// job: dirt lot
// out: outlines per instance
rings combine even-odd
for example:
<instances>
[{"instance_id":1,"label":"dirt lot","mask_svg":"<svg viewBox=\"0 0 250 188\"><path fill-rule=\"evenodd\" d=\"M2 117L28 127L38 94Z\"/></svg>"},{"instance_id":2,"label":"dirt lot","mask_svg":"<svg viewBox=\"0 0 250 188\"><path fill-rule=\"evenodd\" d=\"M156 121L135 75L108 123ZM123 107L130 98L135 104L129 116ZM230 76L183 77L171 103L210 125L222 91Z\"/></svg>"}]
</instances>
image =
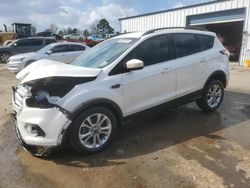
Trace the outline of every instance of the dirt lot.
<instances>
[{"instance_id":1,"label":"dirt lot","mask_svg":"<svg viewBox=\"0 0 250 188\"><path fill-rule=\"evenodd\" d=\"M58 151L47 159L36 158L23 150L16 142L10 122L9 117L11 110L11 85L17 84L14 75L8 72L4 65L0 65L0 187L72 187L126 187L158 187L183 187L187 188L194 187L250 187L250 83L250 70L241 68L235 66L231 68L231 77L230 84L226 91L224 102L217 112L209 114L202 113L194 104L189 104L174 110L165 110L143 118L139 118L127 124L123 127L114 143L106 150L98 154L87 156L82 156L72 151Z\"/></svg>"}]
</instances>

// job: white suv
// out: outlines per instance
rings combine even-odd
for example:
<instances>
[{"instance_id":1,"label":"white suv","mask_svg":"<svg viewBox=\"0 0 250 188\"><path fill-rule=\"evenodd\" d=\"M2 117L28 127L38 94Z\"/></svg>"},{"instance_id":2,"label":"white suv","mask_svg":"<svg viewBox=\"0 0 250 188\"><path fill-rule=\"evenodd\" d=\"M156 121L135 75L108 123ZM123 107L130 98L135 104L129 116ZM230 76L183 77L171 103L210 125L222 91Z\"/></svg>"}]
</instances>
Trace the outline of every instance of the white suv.
<instances>
[{"instance_id":1,"label":"white suv","mask_svg":"<svg viewBox=\"0 0 250 188\"><path fill-rule=\"evenodd\" d=\"M68 140L72 148L81 153L90 153L102 150L110 143L115 134L117 128L125 118L154 107L165 105L179 105L194 101L204 112L213 112L220 106L224 95L224 89L227 85L229 77L229 69L228 52L219 41L215 33L204 31L184 28L182 29L160 29L148 31L144 33L131 33L118 36L101 43L76 59L72 64L65 64L49 60L43 60L33 63L17 74L17 78L22 80L19 86L13 88L13 103L14 113L12 117L18 139L22 145L36 155L46 155L51 149L61 145Z\"/></svg>"}]
</instances>

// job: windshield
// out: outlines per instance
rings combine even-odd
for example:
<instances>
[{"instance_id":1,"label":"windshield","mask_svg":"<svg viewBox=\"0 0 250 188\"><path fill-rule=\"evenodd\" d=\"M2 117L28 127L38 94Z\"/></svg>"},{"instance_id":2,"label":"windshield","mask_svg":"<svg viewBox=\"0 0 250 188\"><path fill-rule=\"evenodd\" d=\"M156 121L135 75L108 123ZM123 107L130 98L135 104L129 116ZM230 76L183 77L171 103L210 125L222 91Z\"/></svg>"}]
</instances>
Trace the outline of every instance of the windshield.
<instances>
[{"instance_id":1,"label":"windshield","mask_svg":"<svg viewBox=\"0 0 250 188\"><path fill-rule=\"evenodd\" d=\"M110 39L99 44L93 48L88 50L74 61L71 63L74 65L91 68L102 68L112 63L113 62L123 53L137 41L139 39L131 38L117 38L113 39Z\"/></svg>"},{"instance_id":2,"label":"windshield","mask_svg":"<svg viewBox=\"0 0 250 188\"><path fill-rule=\"evenodd\" d=\"M53 46L53 44L49 44L51 45L48 45L41 49L36 52L43 53L44 53L50 50Z\"/></svg>"}]
</instances>

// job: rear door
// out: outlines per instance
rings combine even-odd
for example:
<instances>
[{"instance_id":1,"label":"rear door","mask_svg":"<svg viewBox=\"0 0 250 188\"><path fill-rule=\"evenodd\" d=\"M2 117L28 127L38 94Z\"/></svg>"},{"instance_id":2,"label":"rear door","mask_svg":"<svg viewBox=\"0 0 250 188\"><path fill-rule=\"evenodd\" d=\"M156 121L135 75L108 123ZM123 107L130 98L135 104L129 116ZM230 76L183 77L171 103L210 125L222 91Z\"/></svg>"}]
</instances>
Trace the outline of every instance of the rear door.
<instances>
[{"instance_id":1,"label":"rear door","mask_svg":"<svg viewBox=\"0 0 250 188\"><path fill-rule=\"evenodd\" d=\"M37 51L41 49L44 45L43 42L45 41L42 39L37 39L33 38L35 39L29 39L30 49L32 51Z\"/></svg>"},{"instance_id":2,"label":"rear door","mask_svg":"<svg viewBox=\"0 0 250 188\"><path fill-rule=\"evenodd\" d=\"M203 88L205 76L204 76L206 64L209 62L209 57L204 53L200 53L200 47L197 39L195 35L194 34L186 33L179 33L177 34L171 34L175 47L176 55L175 66L176 64L177 82L177 97L183 96L199 90Z\"/></svg>"},{"instance_id":3,"label":"rear door","mask_svg":"<svg viewBox=\"0 0 250 188\"><path fill-rule=\"evenodd\" d=\"M123 64L132 59L138 59L144 61L144 68L140 70L133 71L127 72L122 74L122 85L124 96L124 104L125 110L127 115L153 107L170 100L175 98L176 94L176 79L175 66L173 58L173 53L172 51L173 47L171 41L167 35L158 35L145 40L129 53L122 62Z\"/></svg>"},{"instance_id":4,"label":"rear door","mask_svg":"<svg viewBox=\"0 0 250 188\"><path fill-rule=\"evenodd\" d=\"M54 61L63 62L63 63L67 62L67 58L68 46L67 44L59 44L61 45L57 45L53 47L50 51L53 52L49 55L48 55L47 59L54 60Z\"/></svg>"}]
</instances>

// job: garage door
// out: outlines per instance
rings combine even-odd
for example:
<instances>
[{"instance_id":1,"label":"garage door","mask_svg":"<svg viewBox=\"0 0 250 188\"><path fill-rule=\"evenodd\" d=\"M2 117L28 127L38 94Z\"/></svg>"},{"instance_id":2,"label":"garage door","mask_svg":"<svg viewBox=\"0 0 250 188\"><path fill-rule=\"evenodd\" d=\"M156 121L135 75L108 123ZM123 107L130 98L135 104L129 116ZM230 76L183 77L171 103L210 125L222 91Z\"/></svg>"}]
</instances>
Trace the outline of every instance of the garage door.
<instances>
[{"instance_id":1,"label":"garage door","mask_svg":"<svg viewBox=\"0 0 250 188\"><path fill-rule=\"evenodd\" d=\"M187 26L192 26L205 24L214 23L226 22L241 21L245 19L245 14L246 10L245 8L241 8L239 9L235 9L223 11L209 13L196 15L188 16L187 19Z\"/></svg>"}]
</instances>

